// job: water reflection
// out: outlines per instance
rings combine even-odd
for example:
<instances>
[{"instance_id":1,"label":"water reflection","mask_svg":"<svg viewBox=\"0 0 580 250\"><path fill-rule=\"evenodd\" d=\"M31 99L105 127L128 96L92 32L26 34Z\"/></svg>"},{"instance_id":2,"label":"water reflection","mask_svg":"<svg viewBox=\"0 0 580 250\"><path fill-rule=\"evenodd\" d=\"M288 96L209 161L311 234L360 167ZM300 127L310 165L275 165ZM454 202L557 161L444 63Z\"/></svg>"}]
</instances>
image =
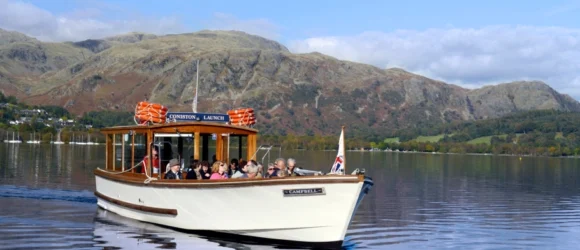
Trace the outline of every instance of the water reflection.
<instances>
[{"instance_id":1,"label":"water reflection","mask_svg":"<svg viewBox=\"0 0 580 250\"><path fill-rule=\"evenodd\" d=\"M498 156L474 156L372 152L347 152L348 169L365 168L375 184L359 208L347 233L347 240L344 247L350 249L401 249L478 248L575 249L580 240L580 159L512 157ZM188 234L128 219L97 209L93 195L94 185L93 169L103 164L105 152L103 145L56 145L0 144L0 241L9 243L0 247L32 249L44 247L81 249L124 248L274 249L281 247ZM297 166L319 170L328 170L335 156L335 152L317 152L295 151L285 153L281 156L297 158Z\"/></svg>"},{"instance_id":2,"label":"water reflection","mask_svg":"<svg viewBox=\"0 0 580 250\"><path fill-rule=\"evenodd\" d=\"M120 216L102 209L98 209L95 218L94 239L96 247L127 249L196 249L236 249L240 250L253 249L294 249L283 247L259 244L258 242L252 243L241 243L236 240L232 240L213 238L188 233L184 233L148 223L143 223Z\"/></svg>"}]
</instances>

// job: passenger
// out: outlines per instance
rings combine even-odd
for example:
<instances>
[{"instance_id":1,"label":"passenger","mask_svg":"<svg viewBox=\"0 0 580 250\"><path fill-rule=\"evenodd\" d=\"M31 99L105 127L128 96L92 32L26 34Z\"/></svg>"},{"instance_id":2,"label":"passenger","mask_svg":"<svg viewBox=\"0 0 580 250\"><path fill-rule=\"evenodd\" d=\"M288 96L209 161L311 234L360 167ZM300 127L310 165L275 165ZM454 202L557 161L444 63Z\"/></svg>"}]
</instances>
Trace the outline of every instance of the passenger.
<instances>
[{"instance_id":1,"label":"passenger","mask_svg":"<svg viewBox=\"0 0 580 250\"><path fill-rule=\"evenodd\" d=\"M170 169L165 175L164 179L181 179L181 174L179 170L180 168L180 164L179 160L174 158L175 159L171 159L169 163Z\"/></svg>"},{"instance_id":2,"label":"passenger","mask_svg":"<svg viewBox=\"0 0 580 250\"><path fill-rule=\"evenodd\" d=\"M243 160L241 160L240 162L239 160L238 169L238 170L244 166L247 165L247 161Z\"/></svg>"},{"instance_id":3,"label":"passenger","mask_svg":"<svg viewBox=\"0 0 580 250\"><path fill-rule=\"evenodd\" d=\"M269 163L268 165L268 169L265 176L263 177L267 178L276 177L278 176L278 171L274 164L273 163Z\"/></svg>"},{"instance_id":4,"label":"passenger","mask_svg":"<svg viewBox=\"0 0 580 250\"><path fill-rule=\"evenodd\" d=\"M151 161L152 161L152 167L153 165L152 172L154 174L158 174L159 172L159 168L161 161L158 154L159 154L159 147L157 146L153 146L152 149L152 153L153 157ZM145 172L147 169L148 160L149 156L145 156L141 163L142 164L141 173L145 173Z\"/></svg>"},{"instance_id":5,"label":"passenger","mask_svg":"<svg viewBox=\"0 0 580 250\"><path fill-rule=\"evenodd\" d=\"M238 165L238 160L234 158L234 159L231 160L228 170L228 174L229 176L233 176L233 174L237 171L239 166Z\"/></svg>"},{"instance_id":6,"label":"passenger","mask_svg":"<svg viewBox=\"0 0 580 250\"><path fill-rule=\"evenodd\" d=\"M248 167L247 165L247 177L245 178L260 178L256 176L259 174L258 173L258 166L251 164L250 163Z\"/></svg>"},{"instance_id":7,"label":"passenger","mask_svg":"<svg viewBox=\"0 0 580 250\"><path fill-rule=\"evenodd\" d=\"M216 161L212 166L212 172L213 172L210 178L211 179L228 179L226 171L227 165L226 163L220 161Z\"/></svg>"},{"instance_id":8,"label":"passenger","mask_svg":"<svg viewBox=\"0 0 580 250\"><path fill-rule=\"evenodd\" d=\"M209 168L209 163L206 161L202 161L200 165L201 165L201 169L200 167L199 171L201 178L202 179L210 179L211 175L211 170Z\"/></svg>"},{"instance_id":9,"label":"passenger","mask_svg":"<svg viewBox=\"0 0 580 250\"><path fill-rule=\"evenodd\" d=\"M186 179L198 179L199 173L199 166L198 168L199 163L197 159L196 160L192 160L194 161L192 162L189 169L188 170L186 177Z\"/></svg>"},{"instance_id":10,"label":"passenger","mask_svg":"<svg viewBox=\"0 0 580 250\"><path fill-rule=\"evenodd\" d=\"M248 177L247 174L248 167L252 165L251 162L239 167L238 169L231 178L246 178Z\"/></svg>"},{"instance_id":11,"label":"passenger","mask_svg":"<svg viewBox=\"0 0 580 250\"><path fill-rule=\"evenodd\" d=\"M288 166L288 170L287 171L288 176L298 176L298 175L295 171L295 166L296 162L294 158L288 158L287 162Z\"/></svg>"},{"instance_id":12,"label":"passenger","mask_svg":"<svg viewBox=\"0 0 580 250\"><path fill-rule=\"evenodd\" d=\"M275 162L276 165L275 166L277 169L277 176L279 177L283 177L287 176L287 172L285 164L285 160L282 158L277 158Z\"/></svg>"},{"instance_id":13,"label":"passenger","mask_svg":"<svg viewBox=\"0 0 580 250\"><path fill-rule=\"evenodd\" d=\"M257 167L258 171L256 177L257 178L262 178L263 176L263 165L260 163L259 162Z\"/></svg>"}]
</instances>

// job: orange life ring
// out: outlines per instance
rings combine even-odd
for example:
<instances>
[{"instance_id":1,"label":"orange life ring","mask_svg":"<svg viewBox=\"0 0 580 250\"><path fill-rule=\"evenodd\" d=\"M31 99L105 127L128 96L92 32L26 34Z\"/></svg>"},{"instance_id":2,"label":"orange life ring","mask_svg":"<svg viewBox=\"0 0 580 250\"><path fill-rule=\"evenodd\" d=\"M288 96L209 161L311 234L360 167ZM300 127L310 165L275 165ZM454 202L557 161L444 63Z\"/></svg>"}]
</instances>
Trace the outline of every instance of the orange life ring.
<instances>
[{"instance_id":1,"label":"orange life ring","mask_svg":"<svg viewBox=\"0 0 580 250\"><path fill-rule=\"evenodd\" d=\"M150 113L154 114L161 115L165 116L167 112L167 111L153 109L151 108L145 108L143 109L137 109L136 112L138 114L146 113Z\"/></svg>"},{"instance_id":2,"label":"orange life ring","mask_svg":"<svg viewBox=\"0 0 580 250\"><path fill-rule=\"evenodd\" d=\"M150 121L154 123L165 123L166 119L164 118L154 117L147 115L136 115L134 116L142 122L146 121Z\"/></svg>"},{"instance_id":3,"label":"orange life ring","mask_svg":"<svg viewBox=\"0 0 580 250\"><path fill-rule=\"evenodd\" d=\"M232 125L242 126L253 125L257 122L254 120L255 121L243 122L233 122Z\"/></svg>"},{"instance_id":4,"label":"orange life ring","mask_svg":"<svg viewBox=\"0 0 580 250\"><path fill-rule=\"evenodd\" d=\"M164 106L160 104L156 103L151 103L143 101L141 102L139 102L137 106L138 109L148 108L152 108L158 110L162 110L166 112L168 111L167 107Z\"/></svg>"},{"instance_id":5,"label":"orange life ring","mask_svg":"<svg viewBox=\"0 0 580 250\"><path fill-rule=\"evenodd\" d=\"M140 112L136 113L136 116L153 117L163 119L167 118L165 117L167 116L159 114L152 112Z\"/></svg>"},{"instance_id":6,"label":"orange life ring","mask_svg":"<svg viewBox=\"0 0 580 250\"><path fill-rule=\"evenodd\" d=\"M231 122L242 122L251 121L255 121L256 119L255 117L251 117L251 118L234 119L230 119Z\"/></svg>"},{"instance_id":7,"label":"orange life ring","mask_svg":"<svg viewBox=\"0 0 580 250\"><path fill-rule=\"evenodd\" d=\"M249 113L254 113L254 110L251 108L242 108L240 109L230 110L227 112L229 116L230 115L240 114Z\"/></svg>"},{"instance_id":8,"label":"orange life ring","mask_svg":"<svg viewBox=\"0 0 580 250\"><path fill-rule=\"evenodd\" d=\"M253 115L248 115L250 116L246 116L234 117L230 116L230 120L234 120L249 119L253 119L257 118Z\"/></svg>"},{"instance_id":9,"label":"orange life ring","mask_svg":"<svg viewBox=\"0 0 580 250\"><path fill-rule=\"evenodd\" d=\"M252 113L247 113L245 114L233 114L229 115L231 119L232 118L240 118L254 116L254 114Z\"/></svg>"}]
</instances>

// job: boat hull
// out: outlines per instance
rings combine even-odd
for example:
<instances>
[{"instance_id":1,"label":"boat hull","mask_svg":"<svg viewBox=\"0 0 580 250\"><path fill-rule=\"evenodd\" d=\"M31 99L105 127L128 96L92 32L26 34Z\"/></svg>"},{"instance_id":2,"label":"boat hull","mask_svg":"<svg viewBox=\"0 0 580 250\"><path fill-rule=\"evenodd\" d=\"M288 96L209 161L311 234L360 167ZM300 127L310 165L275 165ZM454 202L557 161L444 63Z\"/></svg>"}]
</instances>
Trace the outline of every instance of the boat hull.
<instances>
[{"instance_id":1,"label":"boat hull","mask_svg":"<svg viewBox=\"0 0 580 250\"><path fill-rule=\"evenodd\" d=\"M99 207L129 218L188 231L201 231L222 233L287 242L313 243L327 245L341 245L352 216L365 193L370 187L362 176L318 177L304 177L275 179L247 180L220 182L211 180L199 181L152 181L147 184L137 178L129 180L96 171L96 193Z\"/></svg>"}]
</instances>

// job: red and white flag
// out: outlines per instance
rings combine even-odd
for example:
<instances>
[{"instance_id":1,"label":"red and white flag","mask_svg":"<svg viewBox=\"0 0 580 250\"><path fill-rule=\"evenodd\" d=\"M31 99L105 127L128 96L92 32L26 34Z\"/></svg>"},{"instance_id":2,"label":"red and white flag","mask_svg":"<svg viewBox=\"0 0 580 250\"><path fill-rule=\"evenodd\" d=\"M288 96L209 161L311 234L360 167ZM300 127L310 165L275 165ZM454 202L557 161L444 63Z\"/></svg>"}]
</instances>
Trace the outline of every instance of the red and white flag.
<instances>
[{"instance_id":1,"label":"red and white flag","mask_svg":"<svg viewBox=\"0 0 580 250\"><path fill-rule=\"evenodd\" d=\"M339 141L339 146L337 156L333 165L330 172L332 174L344 174L345 169L344 162L344 154L345 150L344 143L344 130L342 130L341 133Z\"/></svg>"}]
</instances>

